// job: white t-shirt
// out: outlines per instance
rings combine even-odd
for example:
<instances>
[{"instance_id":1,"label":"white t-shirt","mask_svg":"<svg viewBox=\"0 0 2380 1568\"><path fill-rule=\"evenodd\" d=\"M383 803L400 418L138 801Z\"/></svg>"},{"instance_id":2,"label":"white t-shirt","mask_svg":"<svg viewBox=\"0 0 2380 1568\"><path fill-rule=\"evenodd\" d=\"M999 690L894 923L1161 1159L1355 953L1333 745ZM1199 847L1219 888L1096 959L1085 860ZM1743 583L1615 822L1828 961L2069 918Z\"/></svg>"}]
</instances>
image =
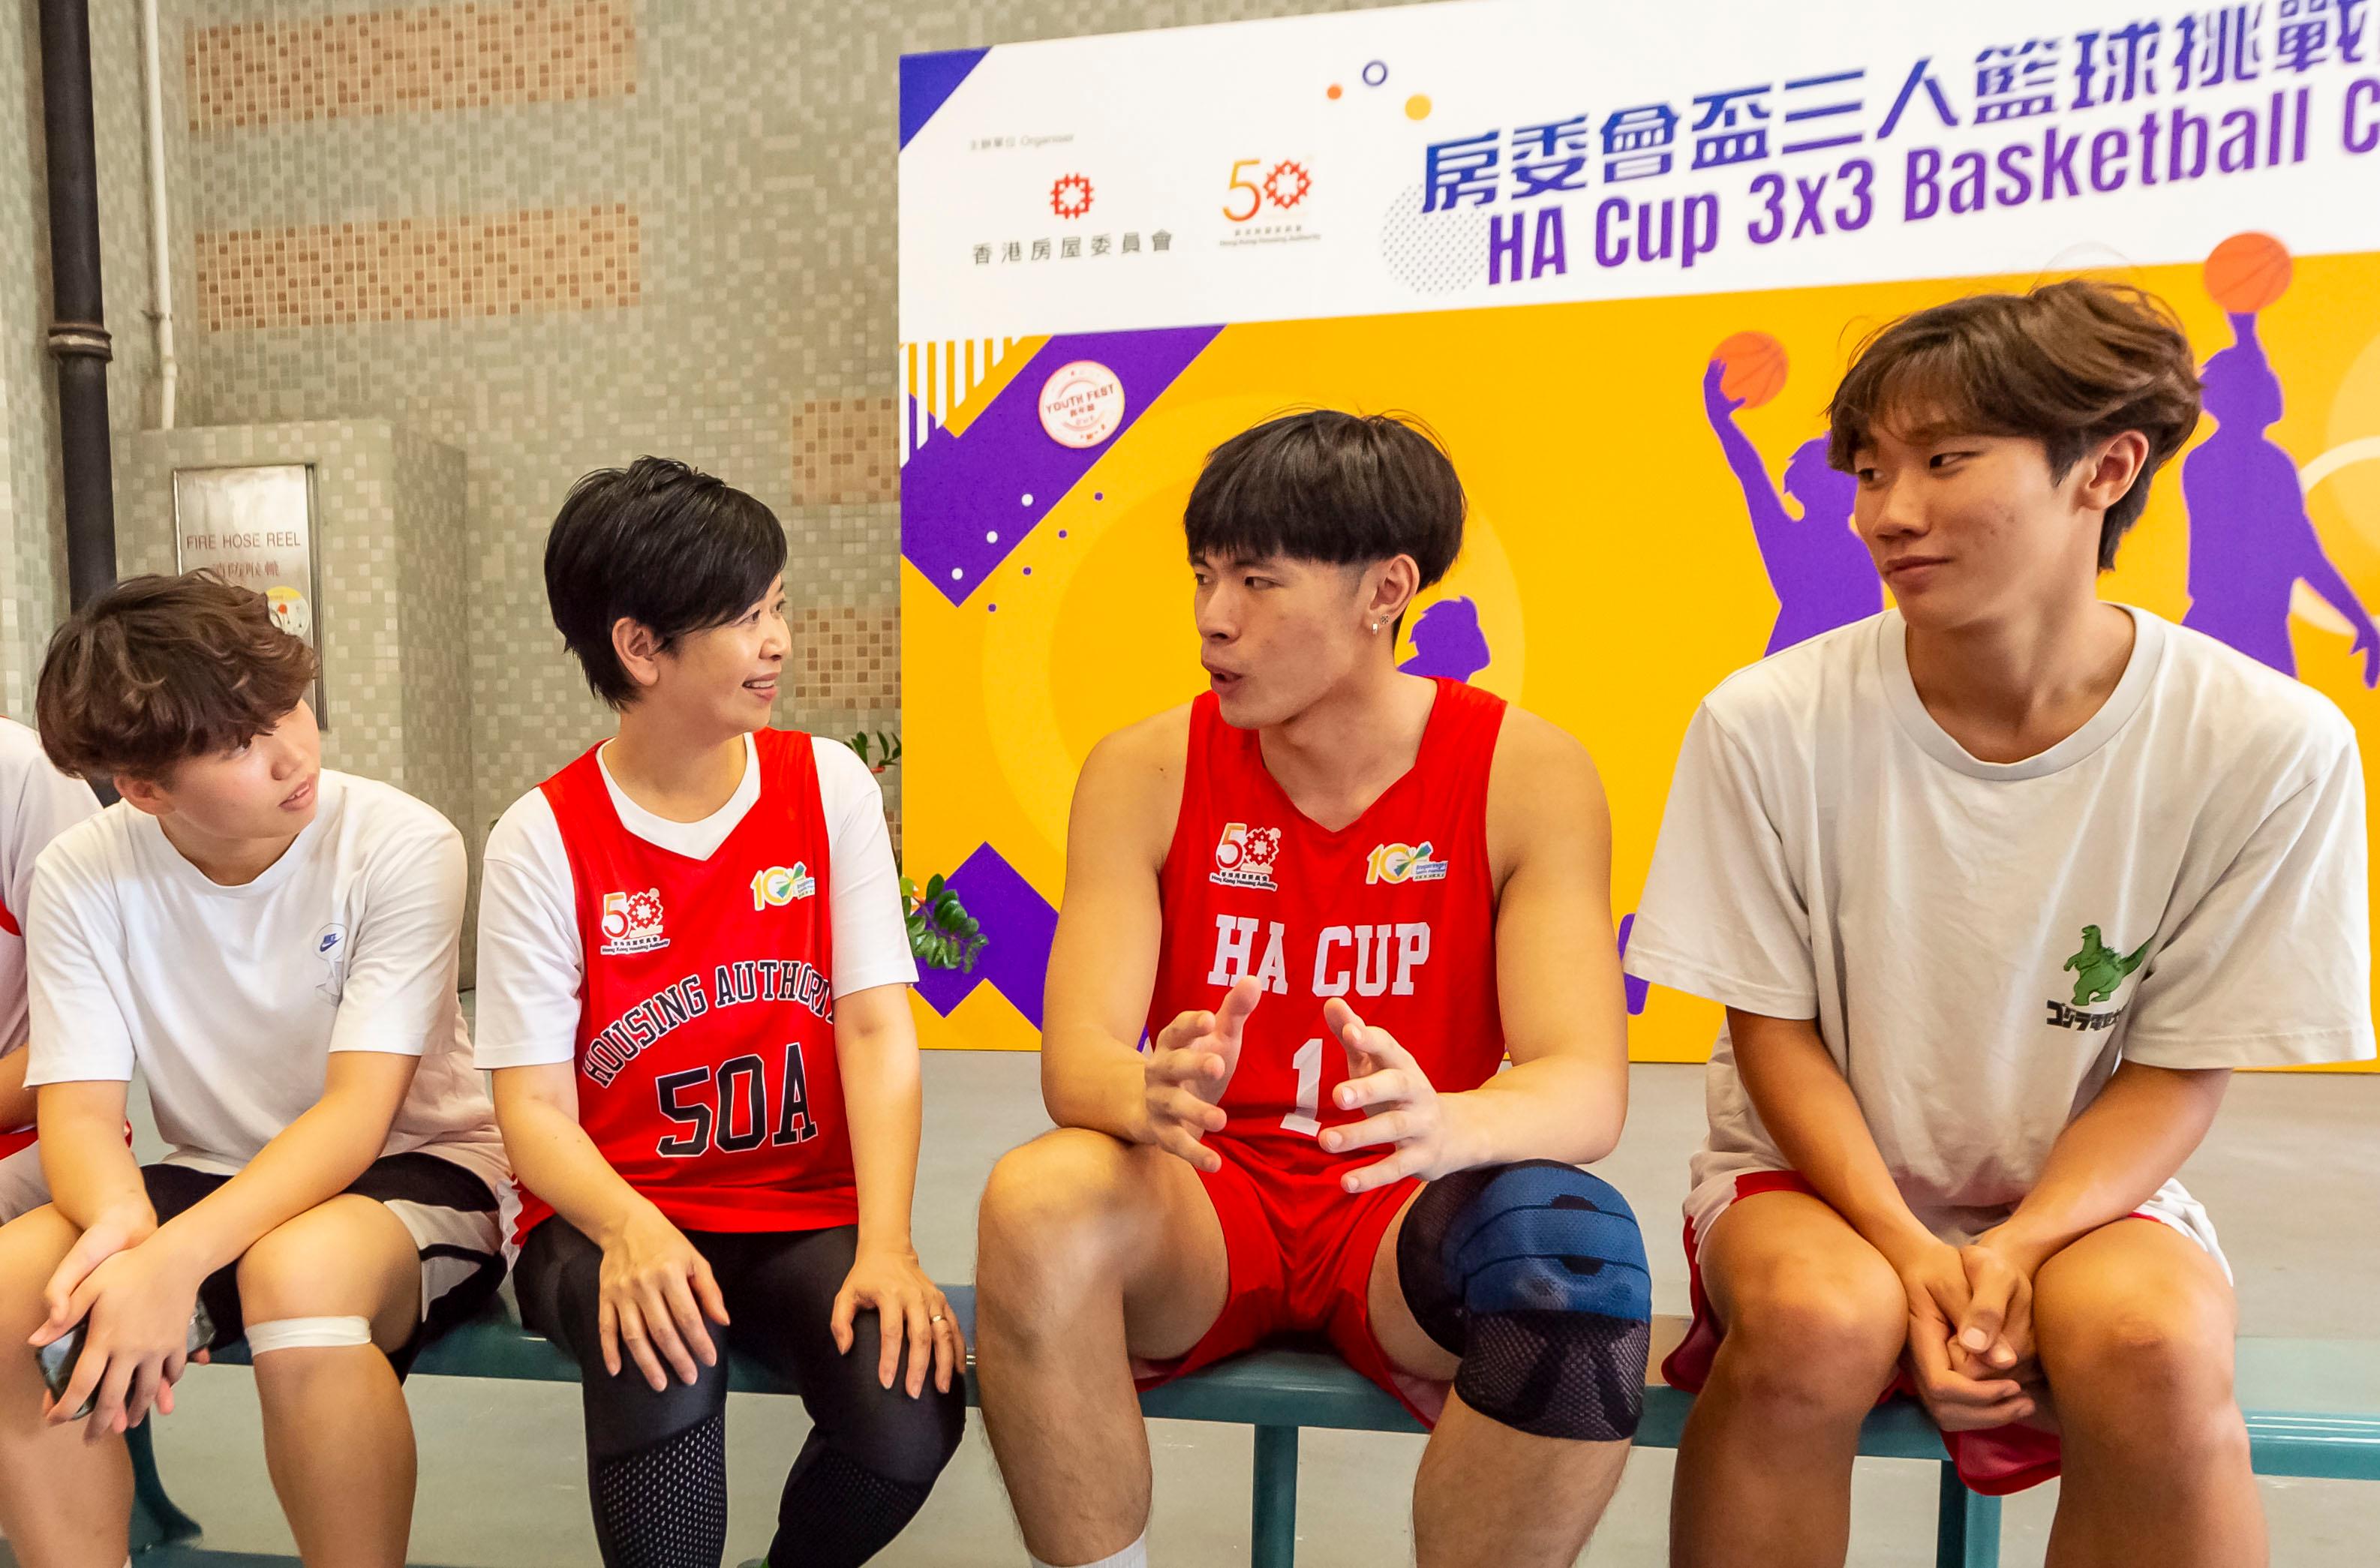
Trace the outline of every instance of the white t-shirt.
<instances>
[{"instance_id":1,"label":"white t-shirt","mask_svg":"<svg viewBox=\"0 0 2380 1568\"><path fill-rule=\"evenodd\" d=\"M37 862L29 926L31 1010L30 1083L130 1079L137 1065L145 1078L170 1163L233 1174L322 1097L331 1051L366 1051L419 1057L420 1065L381 1152L429 1151L473 1171L501 1197L510 1178L490 1102L476 1072L456 994L459 932L468 878L462 838L438 812L387 784L323 770L316 816L280 858L249 884L229 887L212 881L172 845L156 819L121 802L60 834Z\"/></svg>"},{"instance_id":2,"label":"white t-shirt","mask_svg":"<svg viewBox=\"0 0 2380 1568\"><path fill-rule=\"evenodd\" d=\"M558 821L541 787L526 792L500 819L488 840L480 889L476 1061L482 1069L570 1063L575 1058L584 964L573 876ZM812 737L821 807L830 835L830 904L834 995L917 980L880 787L872 772L850 748L827 737ZM597 756L610 799L627 831L649 843L698 861L710 858L760 797L757 745L747 736L743 778L724 806L698 822L677 822L654 815L627 797Z\"/></svg>"},{"instance_id":3,"label":"white t-shirt","mask_svg":"<svg viewBox=\"0 0 2380 1568\"><path fill-rule=\"evenodd\" d=\"M1932 719L1908 675L1903 622L1891 611L1797 645L1734 675L1707 698L1688 730L1626 960L1632 974L1751 1013L1815 1021L1903 1195L1921 1222L1946 1239L1966 1239L2001 1220L2037 1181L2052 1144L2125 1059L2167 1068L2230 1068L2372 1057L2364 792L2354 732L2338 709L2318 693L2203 636L2134 609L2135 644L2124 675L2098 713L2056 747L2016 764L1978 761ZM1688 1214L1700 1231L1725 1208L1742 1173L1787 1168L1742 1088L1724 1027L1707 1071L1708 1140L1694 1161ZM2175 1182L2148 1208L2214 1247L2204 1214Z\"/></svg>"},{"instance_id":4,"label":"white t-shirt","mask_svg":"<svg viewBox=\"0 0 2380 1568\"><path fill-rule=\"evenodd\" d=\"M48 760L34 731L12 720L0 717L0 1057L11 1053L26 1042L28 1028L24 930L35 859L51 840L65 828L101 810L95 795L85 781L58 772Z\"/></svg>"}]
</instances>

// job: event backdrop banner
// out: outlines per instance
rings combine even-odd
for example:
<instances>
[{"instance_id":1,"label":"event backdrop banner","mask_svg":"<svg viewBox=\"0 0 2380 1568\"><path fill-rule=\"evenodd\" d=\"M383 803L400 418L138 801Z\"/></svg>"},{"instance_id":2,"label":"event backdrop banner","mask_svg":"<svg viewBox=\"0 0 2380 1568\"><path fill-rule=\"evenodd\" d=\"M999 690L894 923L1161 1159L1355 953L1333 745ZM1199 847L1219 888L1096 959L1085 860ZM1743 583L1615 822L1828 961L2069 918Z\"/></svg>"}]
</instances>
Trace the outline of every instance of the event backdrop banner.
<instances>
[{"instance_id":1,"label":"event backdrop banner","mask_svg":"<svg viewBox=\"0 0 2380 1568\"><path fill-rule=\"evenodd\" d=\"M1464 555L1402 629L1402 667L1476 682L1572 730L1598 760L1615 815L1614 931L1578 931L1581 944L1625 940L1683 730L1700 698L1735 668L1883 606L1879 581L1849 526L1852 481L1826 466L1820 411L1860 337L1899 314L1966 292L2087 272L2151 288L2179 311L2202 359L2207 416L2102 590L2201 629L2330 695L2380 745L2380 27L2372 0L2295 0L2155 12L2141 0L2010 0L1985 8L1854 0L1824 10L1725 0L1628 7L1556 0L1483 0L904 57L900 111L905 862L915 879L941 871L989 937L971 971L931 972L921 988L928 1044L1027 1049L1037 1043L1074 779L1099 736L1202 690L1180 515L1204 454L1243 427L1299 406L1414 413L1444 441L1472 500ZM1713 1040L1715 1007L1631 985L1636 1057L1696 1061Z\"/></svg>"}]
</instances>

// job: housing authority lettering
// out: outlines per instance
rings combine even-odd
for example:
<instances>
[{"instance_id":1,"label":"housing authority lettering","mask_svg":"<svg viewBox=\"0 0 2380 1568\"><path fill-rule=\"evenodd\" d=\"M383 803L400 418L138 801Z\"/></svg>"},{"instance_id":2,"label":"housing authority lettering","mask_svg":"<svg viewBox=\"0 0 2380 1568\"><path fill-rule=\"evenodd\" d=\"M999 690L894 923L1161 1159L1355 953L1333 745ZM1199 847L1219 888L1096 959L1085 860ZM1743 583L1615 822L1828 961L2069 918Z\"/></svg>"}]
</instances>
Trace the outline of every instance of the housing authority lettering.
<instances>
[{"instance_id":1,"label":"housing authority lettering","mask_svg":"<svg viewBox=\"0 0 2380 1568\"><path fill-rule=\"evenodd\" d=\"M707 994L700 975L689 975L633 1005L589 1040L580 1068L595 1084L605 1087L642 1051L687 1021L704 1015L714 1007L750 1003L790 1001L832 1023L832 992L826 976L807 961L764 959L742 961L716 966L711 989Z\"/></svg>"}]
</instances>

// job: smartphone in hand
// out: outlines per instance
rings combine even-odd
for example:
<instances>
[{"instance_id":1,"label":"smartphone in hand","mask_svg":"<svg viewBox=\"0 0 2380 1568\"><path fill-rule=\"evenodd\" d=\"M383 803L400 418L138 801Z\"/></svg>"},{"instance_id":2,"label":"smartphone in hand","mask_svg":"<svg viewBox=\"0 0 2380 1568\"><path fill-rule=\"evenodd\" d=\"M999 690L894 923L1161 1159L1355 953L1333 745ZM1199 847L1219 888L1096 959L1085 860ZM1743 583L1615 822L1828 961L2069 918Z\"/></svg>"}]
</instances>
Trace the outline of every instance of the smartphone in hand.
<instances>
[{"instance_id":1,"label":"smartphone in hand","mask_svg":"<svg viewBox=\"0 0 2380 1568\"><path fill-rule=\"evenodd\" d=\"M84 1347L89 1324L87 1317L54 1342L35 1351L40 1369L54 1400L62 1400ZM216 1330L203 1305L195 1305L188 1333L187 1353L193 1355L211 1344ZM70 1418L78 1421L88 1417L96 1406L95 1392Z\"/></svg>"}]
</instances>

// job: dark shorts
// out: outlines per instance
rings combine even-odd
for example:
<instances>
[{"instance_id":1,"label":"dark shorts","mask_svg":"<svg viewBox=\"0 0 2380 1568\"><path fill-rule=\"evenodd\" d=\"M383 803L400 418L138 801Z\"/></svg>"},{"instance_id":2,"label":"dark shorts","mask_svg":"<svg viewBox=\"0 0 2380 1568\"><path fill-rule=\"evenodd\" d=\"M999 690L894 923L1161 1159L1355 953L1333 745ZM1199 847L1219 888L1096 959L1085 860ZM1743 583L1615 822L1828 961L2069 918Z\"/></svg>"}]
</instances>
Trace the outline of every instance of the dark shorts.
<instances>
[{"instance_id":1,"label":"dark shorts","mask_svg":"<svg viewBox=\"0 0 2380 1568\"><path fill-rule=\"evenodd\" d=\"M414 1237L423 1276L417 1332L390 1360L402 1377L423 1344L455 1323L472 1315L494 1295L504 1275L498 1200L478 1175L452 1161L418 1150L377 1160L344 1192L374 1199L388 1207ZM225 1185L231 1177L173 1165L143 1166L142 1177L160 1224L193 1208ZM226 1346L246 1335L235 1263L215 1270L201 1282L197 1296L216 1327L212 1347Z\"/></svg>"}]
</instances>

